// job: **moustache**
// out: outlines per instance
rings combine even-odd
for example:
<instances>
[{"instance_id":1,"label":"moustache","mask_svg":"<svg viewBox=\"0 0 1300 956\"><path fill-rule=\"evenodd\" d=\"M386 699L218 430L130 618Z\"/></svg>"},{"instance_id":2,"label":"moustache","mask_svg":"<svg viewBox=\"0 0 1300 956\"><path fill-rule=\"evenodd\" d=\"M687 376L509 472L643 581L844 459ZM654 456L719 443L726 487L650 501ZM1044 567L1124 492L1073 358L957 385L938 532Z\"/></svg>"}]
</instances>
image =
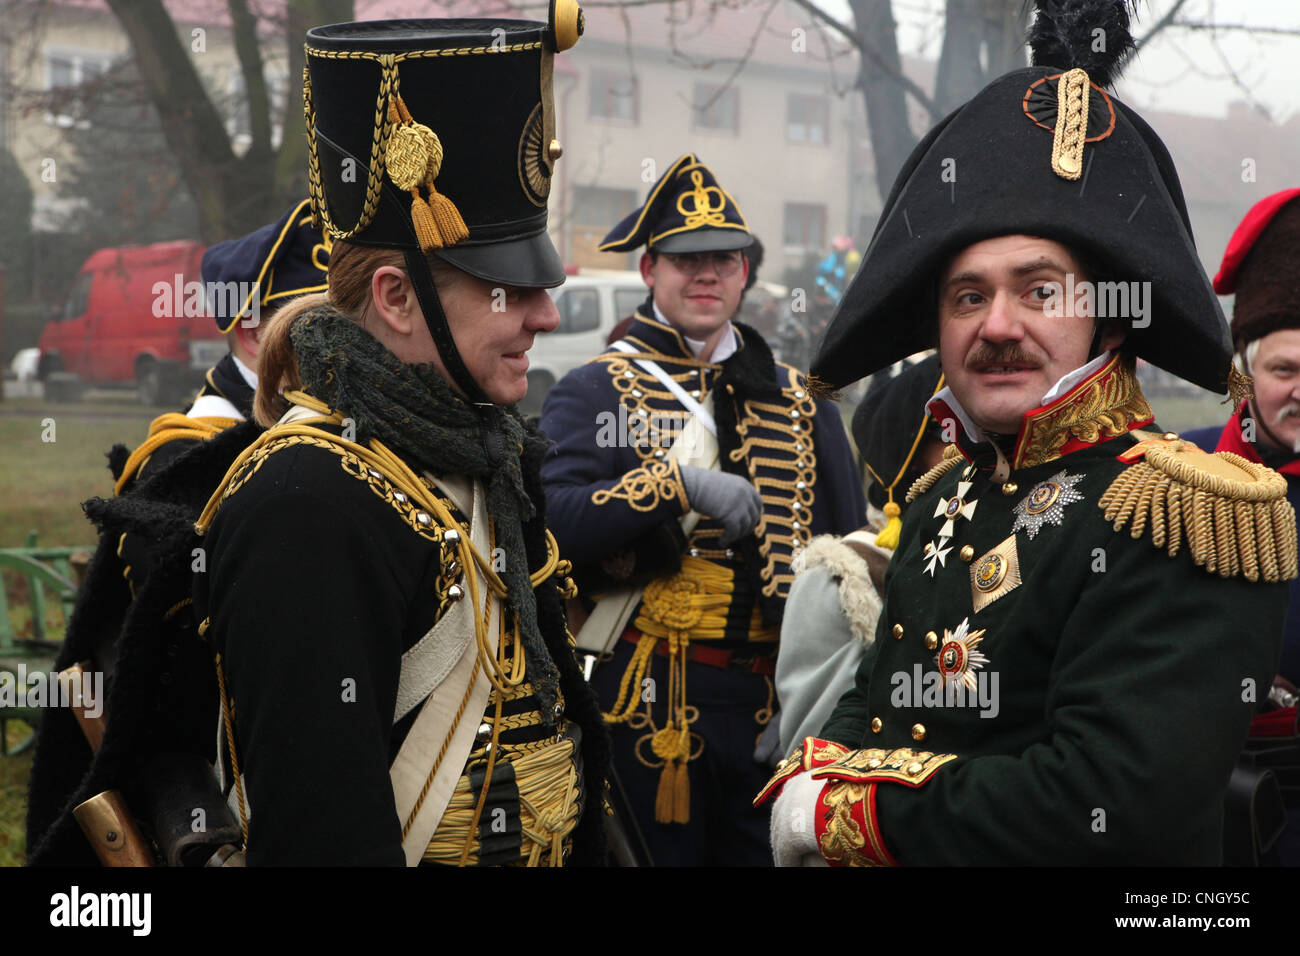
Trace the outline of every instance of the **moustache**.
<instances>
[{"instance_id":1,"label":"moustache","mask_svg":"<svg viewBox=\"0 0 1300 956\"><path fill-rule=\"evenodd\" d=\"M984 365L1024 365L1038 368L1042 365L1038 360L1024 351L1017 345L1013 343L999 347L985 343L965 361L966 367L972 370Z\"/></svg>"}]
</instances>

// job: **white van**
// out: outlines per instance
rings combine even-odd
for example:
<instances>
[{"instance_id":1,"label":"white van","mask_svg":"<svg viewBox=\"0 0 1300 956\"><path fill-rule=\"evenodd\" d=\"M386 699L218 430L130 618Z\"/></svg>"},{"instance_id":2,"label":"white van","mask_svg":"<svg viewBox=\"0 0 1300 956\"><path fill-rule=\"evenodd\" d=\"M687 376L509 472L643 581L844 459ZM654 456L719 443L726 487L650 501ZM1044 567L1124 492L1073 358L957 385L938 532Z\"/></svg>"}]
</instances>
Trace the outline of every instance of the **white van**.
<instances>
[{"instance_id":1,"label":"white van","mask_svg":"<svg viewBox=\"0 0 1300 956\"><path fill-rule=\"evenodd\" d=\"M566 373L604 351L610 332L620 320L631 315L646 299L649 291L638 272L583 268L568 277L564 285L549 291L556 304L561 322L554 333L538 336L529 354L530 366L528 373L529 390L519 409L526 414L539 414L547 391Z\"/></svg>"}]
</instances>

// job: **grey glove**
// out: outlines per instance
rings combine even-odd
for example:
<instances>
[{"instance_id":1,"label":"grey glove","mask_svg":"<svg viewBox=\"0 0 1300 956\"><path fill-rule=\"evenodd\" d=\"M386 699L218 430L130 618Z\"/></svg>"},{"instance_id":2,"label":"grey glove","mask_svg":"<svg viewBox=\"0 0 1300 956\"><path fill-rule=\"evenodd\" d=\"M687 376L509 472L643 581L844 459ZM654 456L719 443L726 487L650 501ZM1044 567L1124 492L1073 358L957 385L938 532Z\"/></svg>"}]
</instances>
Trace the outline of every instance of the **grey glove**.
<instances>
[{"instance_id":1,"label":"grey glove","mask_svg":"<svg viewBox=\"0 0 1300 956\"><path fill-rule=\"evenodd\" d=\"M734 474L682 464L680 470L687 498L692 509L721 523L725 528L719 542L725 546L731 544L752 531L759 521L762 510L762 499L755 487L747 480Z\"/></svg>"}]
</instances>

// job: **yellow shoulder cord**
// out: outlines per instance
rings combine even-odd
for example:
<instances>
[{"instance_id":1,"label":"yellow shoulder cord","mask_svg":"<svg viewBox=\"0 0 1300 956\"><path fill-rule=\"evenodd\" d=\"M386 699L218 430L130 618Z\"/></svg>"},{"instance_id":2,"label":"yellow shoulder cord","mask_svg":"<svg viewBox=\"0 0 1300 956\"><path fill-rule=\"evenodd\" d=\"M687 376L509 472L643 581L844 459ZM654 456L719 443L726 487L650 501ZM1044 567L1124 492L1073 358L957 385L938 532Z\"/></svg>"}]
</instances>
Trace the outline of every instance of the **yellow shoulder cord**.
<instances>
[{"instance_id":1,"label":"yellow shoulder cord","mask_svg":"<svg viewBox=\"0 0 1300 956\"><path fill-rule=\"evenodd\" d=\"M179 439L206 440L237 424L237 420L218 416L191 418L183 414L172 412L157 417L151 423L146 440L130 454L114 487L114 493L119 496L126 485L138 472L158 448L171 441Z\"/></svg>"},{"instance_id":2,"label":"yellow shoulder cord","mask_svg":"<svg viewBox=\"0 0 1300 956\"><path fill-rule=\"evenodd\" d=\"M869 463L864 460L864 464L875 481L886 488L888 499L883 510L887 520L885 526L875 539L875 545L894 551L898 546L901 529L901 508L894 500L894 489L906 473L924 435L930 416L927 410L909 451L893 481L886 485ZM945 376L941 373L932 396L940 391L944 386Z\"/></svg>"}]
</instances>

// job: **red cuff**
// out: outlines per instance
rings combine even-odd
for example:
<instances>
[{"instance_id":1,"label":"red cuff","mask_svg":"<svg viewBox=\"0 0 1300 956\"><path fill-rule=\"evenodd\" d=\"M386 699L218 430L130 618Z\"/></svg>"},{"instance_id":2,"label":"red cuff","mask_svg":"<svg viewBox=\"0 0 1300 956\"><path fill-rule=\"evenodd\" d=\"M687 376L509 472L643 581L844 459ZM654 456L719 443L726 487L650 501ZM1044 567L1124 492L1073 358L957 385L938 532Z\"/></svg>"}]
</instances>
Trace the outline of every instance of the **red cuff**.
<instances>
[{"instance_id":1,"label":"red cuff","mask_svg":"<svg viewBox=\"0 0 1300 956\"><path fill-rule=\"evenodd\" d=\"M758 806L770 799L778 797L786 782L791 778L809 770L829 765L852 753L849 749L837 743L813 737L807 737L785 758L778 764L774 775L754 799L753 805Z\"/></svg>"}]
</instances>

